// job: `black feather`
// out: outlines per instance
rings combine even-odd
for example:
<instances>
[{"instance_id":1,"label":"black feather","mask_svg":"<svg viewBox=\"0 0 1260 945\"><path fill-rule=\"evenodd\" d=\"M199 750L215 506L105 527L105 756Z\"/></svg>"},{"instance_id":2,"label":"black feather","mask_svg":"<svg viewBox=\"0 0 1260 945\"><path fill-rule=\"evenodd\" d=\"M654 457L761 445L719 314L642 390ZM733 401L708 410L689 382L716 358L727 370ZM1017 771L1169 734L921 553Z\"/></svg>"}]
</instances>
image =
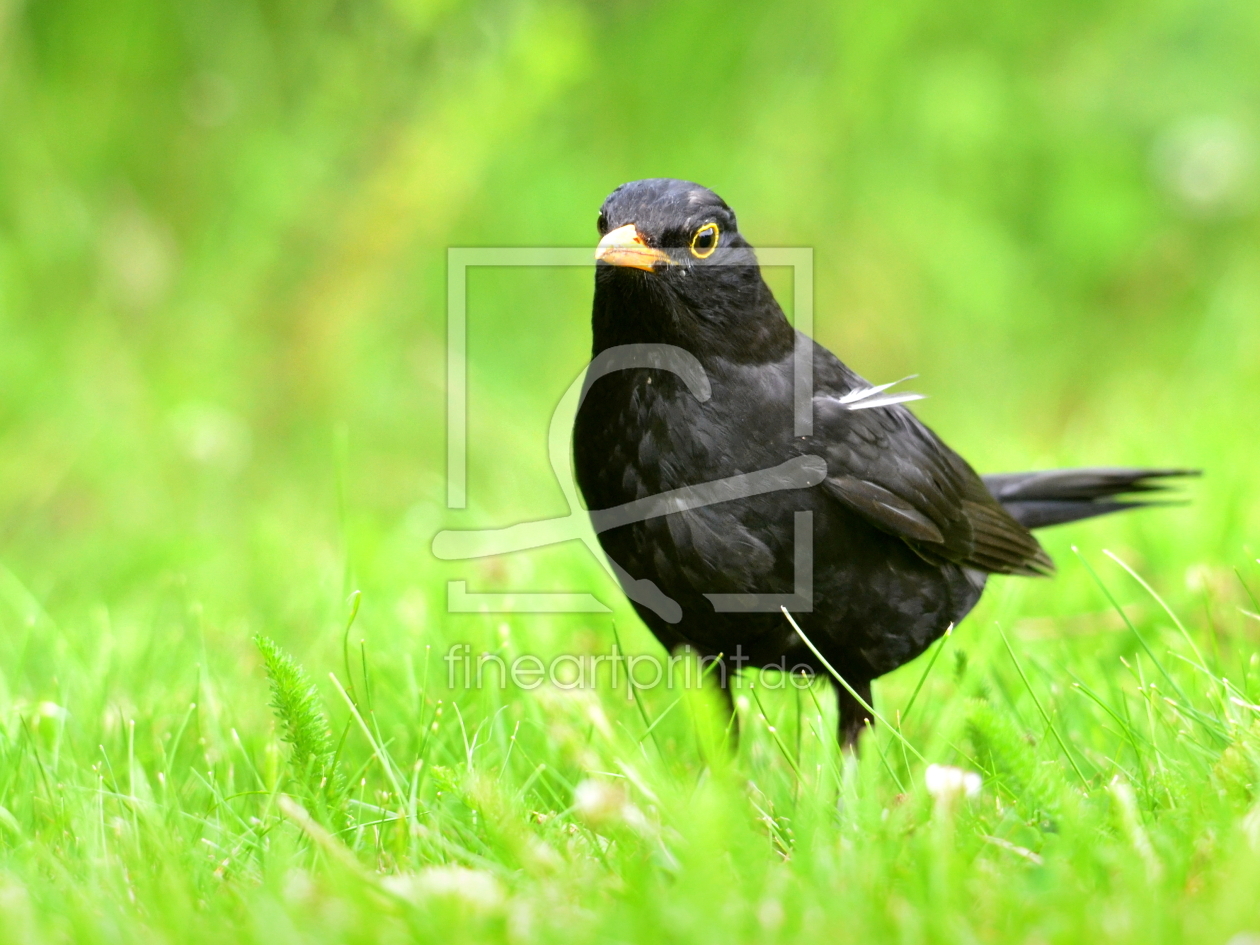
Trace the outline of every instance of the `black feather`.
<instances>
[{"instance_id":1,"label":"black feather","mask_svg":"<svg viewBox=\"0 0 1260 945\"><path fill-rule=\"evenodd\" d=\"M1168 491L1172 486L1162 480L1199 476L1201 471L1184 469L1083 468L1025 473L985 475L983 481L995 498L1022 524L1031 529L1072 522L1129 509L1178 503L1163 501L1123 500L1115 497Z\"/></svg>"}]
</instances>

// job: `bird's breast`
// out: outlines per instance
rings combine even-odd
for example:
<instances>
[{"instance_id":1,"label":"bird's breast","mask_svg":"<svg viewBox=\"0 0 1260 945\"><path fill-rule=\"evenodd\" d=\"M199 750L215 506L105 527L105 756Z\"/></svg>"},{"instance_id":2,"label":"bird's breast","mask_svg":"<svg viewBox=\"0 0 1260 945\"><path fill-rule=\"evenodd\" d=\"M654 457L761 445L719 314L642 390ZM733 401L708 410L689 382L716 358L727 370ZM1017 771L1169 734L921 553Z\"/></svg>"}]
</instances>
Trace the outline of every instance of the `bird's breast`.
<instances>
[{"instance_id":1,"label":"bird's breast","mask_svg":"<svg viewBox=\"0 0 1260 945\"><path fill-rule=\"evenodd\" d=\"M591 508L609 507L664 492L775 466L800 450L792 435L790 403L785 406L767 405L763 399L750 397L720 378L712 384L710 397L702 402L667 372L644 370L602 378L593 385L580 408L575 425L574 448L578 482Z\"/></svg>"}]
</instances>

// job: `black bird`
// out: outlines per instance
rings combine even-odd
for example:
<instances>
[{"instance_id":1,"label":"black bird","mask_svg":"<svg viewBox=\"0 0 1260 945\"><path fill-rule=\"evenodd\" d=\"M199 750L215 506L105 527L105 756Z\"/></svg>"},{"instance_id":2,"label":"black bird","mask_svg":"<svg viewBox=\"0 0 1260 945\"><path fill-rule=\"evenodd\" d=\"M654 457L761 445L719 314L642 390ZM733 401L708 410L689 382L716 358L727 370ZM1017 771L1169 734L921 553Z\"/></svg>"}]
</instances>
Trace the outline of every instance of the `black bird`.
<instances>
[{"instance_id":1,"label":"black bird","mask_svg":"<svg viewBox=\"0 0 1260 945\"><path fill-rule=\"evenodd\" d=\"M741 666L803 667L828 675L776 606L787 600L803 632L863 700L837 685L840 741L852 746L867 723L871 681L916 657L975 606L990 574L1050 575L1055 567L1030 530L1148 504L1116 497L1160 489L1160 478L1187 474L1185 470L1101 468L980 476L901 403L855 374L828 350L793 330L762 276L755 256L725 201L701 185L667 178L625 183L601 206L593 310L593 359L574 429L575 472L601 540L639 614L668 651L688 644L704 656L722 659L724 686ZM795 392L796 364L812 367L812 387Z\"/></svg>"}]
</instances>

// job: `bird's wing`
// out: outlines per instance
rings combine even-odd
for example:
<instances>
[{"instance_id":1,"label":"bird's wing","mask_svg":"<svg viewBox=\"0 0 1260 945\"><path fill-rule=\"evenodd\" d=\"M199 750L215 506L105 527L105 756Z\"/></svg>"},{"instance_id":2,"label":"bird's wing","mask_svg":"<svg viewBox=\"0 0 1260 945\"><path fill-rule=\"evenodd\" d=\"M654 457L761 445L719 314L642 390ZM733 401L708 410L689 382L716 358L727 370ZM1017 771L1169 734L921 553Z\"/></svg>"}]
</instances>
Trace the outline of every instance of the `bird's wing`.
<instances>
[{"instance_id":1,"label":"bird's wing","mask_svg":"<svg viewBox=\"0 0 1260 945\"><path fill-rule=\"evenodd\" d=\"M865 383L839 366L844 373L823 371L814 399L814 437L810 447L819 451L828 463L828 477L822 484L827 493L879 529L899 537L929 560L948 560L993 573L1035 575L1052 573L1053 564L1034 536L1001 507L969 464L899 403L861 408L863 398L854 396L855 385Z\"/></svg>"}]
</instances>

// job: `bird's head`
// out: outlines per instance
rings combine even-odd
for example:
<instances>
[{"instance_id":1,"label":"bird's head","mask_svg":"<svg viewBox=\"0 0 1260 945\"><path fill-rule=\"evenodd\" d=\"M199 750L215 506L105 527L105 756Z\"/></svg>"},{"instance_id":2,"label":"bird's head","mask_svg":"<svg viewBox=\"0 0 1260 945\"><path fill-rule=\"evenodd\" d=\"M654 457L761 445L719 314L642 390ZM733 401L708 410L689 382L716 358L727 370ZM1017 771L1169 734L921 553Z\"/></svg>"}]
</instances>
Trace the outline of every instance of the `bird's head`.
<instances>
[{"instance_id":1,"label":"bird's head","mask_svg":"<svg viewBox=\"0 0 1260 945\"><path fill-rule=\"evenodd\" d=\"M745 362L777 359L792 348L794 335L762 276L752 247L738 231L735 214L717 194L695 183L664 178L635 181L620 186L605 200L597 220L601 238L595 254L597 265L593 324L596 352L617 344L657 342L678 345L703 358L709 354Z\"/></svg>"}]
</instances>

